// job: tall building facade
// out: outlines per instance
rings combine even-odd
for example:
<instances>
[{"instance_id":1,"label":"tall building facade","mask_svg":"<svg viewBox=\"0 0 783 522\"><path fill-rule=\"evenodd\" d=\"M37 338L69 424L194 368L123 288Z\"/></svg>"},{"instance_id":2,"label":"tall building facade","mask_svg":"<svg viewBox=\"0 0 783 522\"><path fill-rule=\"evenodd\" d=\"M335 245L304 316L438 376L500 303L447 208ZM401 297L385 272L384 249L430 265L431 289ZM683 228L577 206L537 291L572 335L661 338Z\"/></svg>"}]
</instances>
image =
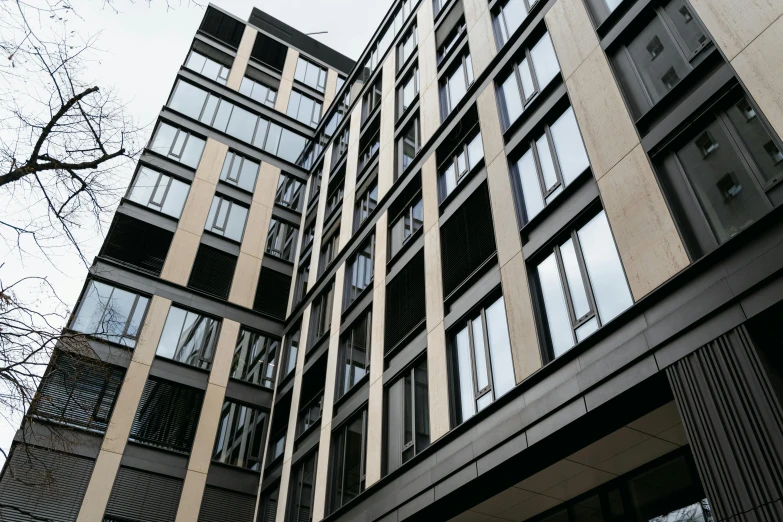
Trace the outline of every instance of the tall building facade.
<instances>
[{"instance_id":1,"label":"tall building facade","mask_svg":"<svg viewBox=\"0 0 783 522\"><path fill-rule=\"evenodd\" d=\"M81 342L59 346L27 417L26 444L16 443L0 480L0 513L11 520L69 522L256 522L451 520L462 522L759 521L783 520L783 208L783 17L782 0L396 0L356 63L255 8L247 22L209 5L67 327ZM74 443L57 448L46 433L66 425ZM48 470L44 489L23 478L37 470Z\"/></svg>"}]
</instances>

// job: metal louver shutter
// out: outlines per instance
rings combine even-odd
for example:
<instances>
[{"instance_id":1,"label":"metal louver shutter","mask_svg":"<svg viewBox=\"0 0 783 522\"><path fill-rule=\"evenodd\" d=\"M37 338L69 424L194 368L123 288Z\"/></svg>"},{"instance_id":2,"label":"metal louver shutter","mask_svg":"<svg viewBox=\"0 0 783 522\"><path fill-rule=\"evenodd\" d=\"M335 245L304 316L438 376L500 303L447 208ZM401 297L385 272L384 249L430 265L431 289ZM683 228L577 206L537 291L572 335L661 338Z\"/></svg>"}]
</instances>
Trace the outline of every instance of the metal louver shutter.
<instances>
[{"instance_id":1,"label":"metal louver shutter","mask_svg":"<svg viewBox=\"0 0 783 522\"><path fill-rule=\"evenodd\" d=\"M476 190L448 220L441 228L441 250L443 273L444 296L447 297L490 257L497 251L488 190L486 182Z\"/></svg>"},{"instance_id":2,"label":"metal louver shutter","mask_svg":"<svg viewBox=\"0 0 783 522\"><path fill-rule=\"evenodd\" d=\"M51 421L67 423L102 432L105 431L125 374L124 369L95 360L80 357L63 352L56 352L30 409L31 414Z\"/></svg>"},{"instance_id":3,"label":"metal louver shutter","mask_svg":"<svg viewBox=\"0 0 783 522\"><path fill-rule=\"evenodd\" d=\"M210 6L207 9L199 30L223 42L236 49L239 45L246 25Z\"/></svg>"},{"instance_id":4,"label":"metal louver shutter","mask_svg":"<svg viewBox=\"0 0 783 522\"><path fill-rule=\"evenodd\" d=\"M228 297L237 263L237 257L207 245L201 244L195 258L187 286L224 299Z\"/></svg>"},{"instance_id":5,"label":"metal louver shutter","mask_svg":"<svg viewBox=\"0 0 783 522\"><path fill-rule=\"evenodd\" d=\"M117 214L104 243L100 255L132 266L158 276L162 270L173 237L173 233L142 221L122 214Z\"/></svg>"},{"instance_id":6,"label":"metal louver shutter","mask_svg":"<svg viewBox=\"0 0 783 522\"><path fill-rule=\"evenodd\" d=\"M262 267L260 274L253 307L254 310L261 312L280 319L285 319L290 288L292 277L266 267Z\"/></svg>"},{"instance_id":7,"label":"metal louver shutter","mask_svg":"<svg viewBox=\"0 0 783 522\"><path fill-rule=\"evenodd\" d=\"M251 52L251 57L272 68L282 72L284 66L287 53L287 46L279 42L260 32L256 36L253 48Z\"/></svg>"},{"instance_id":8,"label":"metal louver shutter","mask_svg":"<svg viewBox=\"0 0 783 522\"><path fill-rule=\"evenodd\" d=\"M76 520L94 465L94 460L56 452L35 447L16 445L13 449L0 481L0 519L4 522L38 522L42 519L47 519L53 522L72 522Z\"/></svg>"},{"instance_id":9,"label":"metal louver shutter","mask_svg":"<svg viewBox=\"0 0 783 522\"><path fill-rule=\"evenodd\" d=\"M124 467L120 467L111 492L103 521L128 520L143 522L174 522L180 499L183 484L182 480Z\"/></svg>"},{"instance_id":10,"label":"metal louver shutter","mask_svg":"<svg viewBox=\"0 0 783 522\"><path fill-rule=\"evenodd\" d=\"M130 438L135 441L186 453L190 451L194 439L204 394L201 390L150 377L145 385L137 412L131 429Z\"/></svg>"},{"instance_id":11,"label":"metal louver shutter","mask_svg":"<svg viewBox=\"0 0 783 522\"><path fill-rule=\"evenodd\" d=\"M389 282L386 289L385 348L386 353L393 348L418 325L425 319L425 288L424 265L424 254L422 250Z\"/></svg>"},{"instance_id":12,"label":"metal louver shutter","mask_svg":"<svg viewBox=\"0 0 783 522\"><path fill-rule=\"evenodd\" d=\"M255 497L250 495L243 494L215 487L207 486L205 489L199 513L198 522L252 522L255 508Z\"/></svg>"}]
</instances>

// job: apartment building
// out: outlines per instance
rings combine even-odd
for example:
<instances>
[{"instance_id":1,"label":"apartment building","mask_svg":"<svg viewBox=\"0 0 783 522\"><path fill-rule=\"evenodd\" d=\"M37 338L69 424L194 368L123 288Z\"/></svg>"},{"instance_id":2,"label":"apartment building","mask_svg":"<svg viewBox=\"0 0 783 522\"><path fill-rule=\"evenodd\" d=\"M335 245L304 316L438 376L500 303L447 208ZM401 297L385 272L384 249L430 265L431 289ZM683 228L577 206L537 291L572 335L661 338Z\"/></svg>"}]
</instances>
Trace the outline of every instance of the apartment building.
<instances>
[{"instance_id":1,"label":"apartment building","mask_svg":"<svg viewBox=\"0 0 783 522\"><path fill-rule=\"evenodd\" d=\"M27 416L27 445L16 444L0 481L0 513L9 520L68 522L258 522L450 520L461 522L783 521L783 219L783 74L783 0L396 0L356 63L255 8L247 22L209 5L67 327L85 339L59 347ZM47 433L66 425L74 443L56 448ZM43 469L50 479L44 489L23 478Z\"/></svg>"}]
</instances>

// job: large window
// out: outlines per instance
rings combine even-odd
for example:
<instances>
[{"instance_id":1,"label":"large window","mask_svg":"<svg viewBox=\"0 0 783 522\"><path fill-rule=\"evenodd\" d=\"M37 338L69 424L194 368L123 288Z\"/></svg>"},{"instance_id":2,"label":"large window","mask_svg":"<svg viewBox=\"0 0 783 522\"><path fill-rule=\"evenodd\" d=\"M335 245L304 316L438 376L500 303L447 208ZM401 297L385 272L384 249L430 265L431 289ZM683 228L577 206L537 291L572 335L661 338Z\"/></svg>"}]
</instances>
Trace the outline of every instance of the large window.
<instances>
[{"instance_id":1,"label":"large window","mask_svg":"<svg viewBox=\"0 0 783 522\"><path fill-rule=\"evenodd\" d=\"M363 97L362 108L362 123L364 123L371 114L373 114L375 108L381 103L382 95L382 76L380 73L376 81L367 91Z\"/></svg>"},{"instance_id":2,"label":"large window","mask_svg":"<svg viewBox=\"0 0 783 522\"><path fill-rule=\"evenodd\" d=\"M334 511L359 495L365 489L367 430L367 410L363 409L355 415L333 433L332 453L331 458L332 479L330 484L331 494L330 511Z\"/></svg>"},{"instance_id":3,"label":"large window","mask_svg":"<svg viewBox=\"0 0 783 522\"><path fill-rule=\"evenodd\" d=\"M587 223L571 233L568 239L556 246L553 252L537 266L536 270L553 357L558 357L584 339L632 305L633 301L605 213L602 211Z\"/></svg>"},{"instance_id":4,"label":"large window","mask_svg":"<svg viewBox=\"0 0 783 522\"><path fill-rule=\"evenodd\" d=\"M290 262L293 262L295 254L297 229L294 225L273 217L270 221L265 251L266 253Z\"/></svg>"},{"instance_id":5,"label":"large window","mask_svg":"<svg viewBox=\"0 0 783 522\"><path fill-rule=\"evenodd\" d=\"M439 189L439 198L441 202L448 196L473 168L477 166L484 157L484 152L481 134L477 124L475 131L471 132L465 142L460 145L443 159L438 167Z\"/></svg>"},{"instance_id":6,"label":"large window","mask_svg":"<svg viewBox=\"0 0 783 522\"><path fill-rule=\"evenodd\" d=\"M780 182L783 178L783 145L778 138L767 126L751 101L738 88L709 110L664 153L661 160L666 192L693 256L697 258L733 237L768 213L781 199L775 195L780 189Z\"/></svg>"},{"instance_id":7,"label":"large window","mask_svg":"<svg viewBox=\"0 0 783 522\"><path fill-rule=\"evenodd\" d=\"M372 323L372 312L368 312L354 322L345 334L341 341L337 369L336 384L337 400L350 390L369 373L370 344Z\"/></svg>"},{"instance_id":8,"label":"large window","mask_svg":"<svg viewBox=\"0 0 783 522\"><path fill-rule=\"evenodd\" d=\"M466 93L469 86L473 83L474 79L471 58L470 54L464 54L458 62L457 66L449 73L447 77L441 84L440 95L442 119L446 117L456 106Z\"/></svg>"},{"instance_id":9,"label":"large window","mask_svg":"<svg viewBox=\"0 0 783 522\"><path fill-rule=\"evenodd\" d=\"M220 329L220 321L171 305L155 355L201 368L210 369Z\"/></svg>"},{"instance_id":10,"label":"large window","mask_svg":"<svg viewBox=\"0 0 783 522\"><path fill-rule=\"evenodd\" d=\"M504 129L508 129L522 113L527 105L561 72L549 34L545 33L530 49L525 49L518 62L514 63L513 68L506 78L499 82L498 92Z\"/></svg>"},{"instance_id":11,"label":"large window","mask_svg":"<svg viewBox=\"0 0 783 522\"><path fill-rule=\"evenodd\" d=\"M135 346L149 302L149 298L93 280L90 281L70 326L72 330L131 347Z\"/></svg>"},{"instance_id":12,"label":"large window","mask_svg":"<svg viewBox=\"0 0 783 522\"><path fill-rule=\"evenodd\" d=\"M218 195L214 195L207 219L205 229L213 233L220 235L238 242L241 242L248 213L248 208Z\"/></svg>"},{"instance_id":13,"label":"large window","mask_svg":"<svg viewBox=\"0 0 783 522\"><path fill-rule=\"evenodd\" d=\"M287 510L286 522L310 522L312 519L312 514L314 501L315 481L318 452L316 451L308 455L295 465L291 473L291 486L289 489L289 498Z\"/></svg>"},{"instance_id":14,"label":"large window","mask_svg":"<svg viewBox=\"0 0 783 522\"><path fill-rule=\"evenodd\" d=\"M331 326L332 316L332 311L334 292L334 283L332 282L324 292L323 292L313 301L311 315L311 340L315 342L322 338L329 330Z\"/></svg>"},{"instance_id":15,"label":"large window","mask_svg":"<svg viewBox=\"0 0 783 522\"><path fill-rule=\"evenodd\" d=\"M398 158L397 165L396 177L399 177L413 162L421 147L421 136L419 119L418 116L411 120L400 135L397 142L397 154Z\"/></svg>"},{"instance_id":16,"label":"large window","mask_svg":"<svg viewBox=\"0 0 783 522\"><path fill-rule=\"evenodd\" d=\"M170 176L143 166L139 170L128 194L128 199L144 206L171 216L175 218L179 218L183 209L189 190L188 184Z\"/></svg>"},{"instance_id":17,"label":"large window","mask_svg":"<svg viewBox=\"0 0 783 522\"><path fill-rule=\"evenodd\" d=\"M263 454L264 433L267 415L264 411L232 401L226 399L222 408L215 445L213 451L212 460L221 463L253 470L260 471Z\"/></svg>"},{"instance_id":18,"label":"large window","mask_svg":"<svg viewBox=\"0 0 783 522\"><path fill-rule=\"evenodd\" d=\"M454 417L457 424L464 422L512 389L516 385L504 301L501 297L470 316L452 337L451 358L454 412Z\"/></svg>"},{"instance_id":19,"label":"large window","mask_svg":"<svg viewBox=\"0 0 783 522\"><path fill-rule=\"evenodd\" d=\"M298 58L297 66L295 72L294 79L319 91L324 93L326 83L327 73L326 69L319 66L301 57Z\"/></svg>"},{"instance_id":20,"label":"large window","mask_svg":"<svg viewBox=\"0 0 783 522\"><path fill-rule=\"evenodd\" d=\"M293 90L289 99L287 111L287 115L306 125L316 128L320 120L322 109L322 103L308 96L297 91Z\"/></svg>"},{"instance_id":21,"label":"large window","mask_svg":"<svg viewBox=\"0 0 783 522\"><path fill-rule=\"evenodd\" d=\"M281 172L279 177L277 190L275 197L275 203L295 211L301 211L303 199L303 183L293 176Z\"/></svg>"},{"instance_id":22,"label":"large window","mask_svg":"<svg viewBox=\"0 0 783 522\"><path fill-rule=\"evenodd\" d=\"M529 141L529 148L512 167L515 177L515 185L520 196L523 223L527 223L550 203L569 185L590 166L573 110L570 106L554 123L545 126L544 132Z\"/></svg>"},{"instance_id":23,"label":"large window","mask_svg":"<svg viewBox=\"0 0 783 522\"><path fill-rule=\"evenodd\" d=\"M225 158L223 166L221 170L220 179L227 183L238 187L249 192L253 192L260 167L259 163L248 158L232 152L228 152Z\"/></svg>"},{"instance_id":24,"label":"large window","mask_svg":"<svg viewBox=\"0 0 783 522\"><path fill-rule=\"evenodd\" d=\"M359 250L348 263L346 270L346 285L345 308L355 301L370 284L373 280L374 272L375 235L373 234L363 243Z\"/></svg>"},{"instance_id":25,"label":"large window","mask_svg":"<svg viewBox=\"0 0 783 522\"><path fill-rule=\"evenodd\" d=\"M672 0L664 6L655 7L655 14L645 28L633 32L631 37L612 54L612 61L618 72L626 95L635 115L639 117L657 103L693 69L697 57L710 41L700 24L684 0Z\"/></svg>"},{"instance_id":26,"label":"large window","mask_svg":"<svg viewBox=\"0 0 783 522\"><path fill-rule=\"evenodd\" d=\"M195 436L205 391L154 377L149 377L146 382L130 432L129 440L184 453L190 452Z\"/></svg>"},{"instance_id":27,"label":"large window","mask_svg":"<svg viewBox=\"0 0 783 522\"><path fill-rule=\"evenodd\" d=\"M428 446L430 441L427 362L425 357L403 372L402 376L391 385L387 392L387 407L386 438L387 442L386 463L386 474L394 471Z\"/></svg>"},{"instance_id":28,"label":"large window","mask_svg":"<svg viewBox=\"0 0 783 522\"><path fill-rule=\"evenodd\" d=\"M397 68L399 71L406 63L416 49L417 47L417 27L414 25L403 37L400 44L398 45Z\"/></svg>"},{"instance_id":29,"label":"large window","mask_svg":"<svg viewBox=\"0 0 783 522\"><path fill-rule=\"evenodd\" d=\"M197 167L201 158L205 144L205 140L186 131L172 126L166 123L161 122L158 126L149 145L149 149L154 152L193 168Z\"/></svg>"},{"instance_id":30,"label":"large window","mask_svg":"<svg viewBox=\"0 0 783 522\"><path fill-rule=\"evenodd\" d=\"M414 102L418 96L420 87L419 82L419 70L418 65L414 65L411 71L406 76L401 85L397 91L397 113L398 117L402 116L405 112Z\"/></svg>"},{"instance_id":31,"label":"large window","mask_svg":"<svg viewBox=\"0 0 783 522\"><path fill-rule=\"evenodd\" d=\"M195 51L191 51L186 63L186 67L220 84L225 85L227 81L230 68L211 59Z\"/></svg>"},{"instance_id":32,"label":"large window","mask_svg":"<svg viewBox=\"0 0 783 522\"><path fill-rule=\"evenodd\" d=\"M390 243L390 259L394 257L413 234L420 229L423 224L423 204L420 191L414 197L403 209L400 213L391 220L389 239Z\"/></svg>"},{"instance_id":33,"label":"large window","mask_svg":"<svg viewBox=\"0 0 783 522\"><path fill-rule=\"evenodd\" d=\"M277 91L273 88L256 81L248 77L244 77L239 88L239 92L264 105L274 108L276 99Z\"/></svg>"},{"instance_id":34,"label":"large window","mask_svg":"<svg viewBox=\"0 0 783 522\"><path fill-rule=\"evenodd\" d=\"M273 387L276 376L277 364L277 358L279 354L279 340L262 333L252 330L243 326L240 331L235 349L230 376L232 378L269 388Z\"/></svg>"},{"instance_id":35,"label":"large window","mask_svg":"<svg viewBox=\"0 0 783 522\"><path fill-rule=\"evenodd\" d=\"M527 16L527 13L538 0L506 0L500 7L495 14L493 21L498 48L501 48L509 39Z\"/></svg>"},{"instance_id":36,"label":"large window","mask_svg":"<svg viewBox=\"0 0 783 522\"><path fill-rule=\"evenodd\" d=\"M354 227L354 231L370 216L377 206L378 196L378 186L377 181L373 181L369 186L357 199L355 206Z\"/></svg>"}]
</instances>

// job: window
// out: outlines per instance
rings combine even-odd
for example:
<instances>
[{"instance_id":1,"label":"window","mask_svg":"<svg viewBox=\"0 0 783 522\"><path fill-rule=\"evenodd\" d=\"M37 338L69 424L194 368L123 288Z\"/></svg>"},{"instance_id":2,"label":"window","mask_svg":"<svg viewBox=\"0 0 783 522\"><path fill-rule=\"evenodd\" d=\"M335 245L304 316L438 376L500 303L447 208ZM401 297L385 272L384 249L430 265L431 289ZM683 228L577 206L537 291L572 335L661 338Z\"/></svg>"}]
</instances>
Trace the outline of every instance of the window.
<instances>
[{"instance_id":1,"label":"window","mask_svg":"<svg viewBox=\"0 0 783 522\"><path fill-rule=\"evenodd\" d=\"M307 292L309 280L310 268L310 257L305 260L300 262L300 265L297 274L296 286L293 301L294 305L297 305L303 299Z\"/></svg>"},{"instance_id":2,"label":"window","mask_svg":"<svg viewBox=\"0 0 783 522\"><path fill-rule=\"evenodd\" d=\"M401 42L398 46L397 65L398 72L403 67L416 49L417 47L417 27L414 25L407 34L403 37Z\"/></svg>"},{"instance_id":3,"label":"window","mask_svg":"<svg viewBox=\"0 0 783 522\"><path fill-rule=\"evenodd\" d=\"M205 369L210 369L220 329L220 322L214 319L171 305L156 351L155 355Z\"/></svg>"},{"instance_id":4,"label":"window","mask_svg":"<svg viewBox=\"0 0 783 522\"><path fill-rule=\"evenodd\" d=\"M193 444L205 391L154 377L149 377L146 382L130 432L130 440L183 453L189 453Z\"/></svg>"},{"instance_id":5,"label":"window","mask_svg":"<svg viewBox=\"0 0 783 522\"><path fill-rule=\"evenodd\" d=\"M255 187L256 181L260 166L261 165L257 162L232 152L228 152L224 161L220 176L221 180L249 192L253 192Z\"/></svg>"},{"instance_id":6,"label":"window","mask_svg":"<svg viewBox=\"0 0 783 522\"><path fill-rule=\"evenodd\" d=\"M277 95L277 91L273 88L263 84L248 77L243 77L239 90L241 94L245 95L258 102L269 107L274 108Z\"/></svg>"},{"instance_id":7,"label":"window","mask_svg":"<svg viewBox=\"0 0 783 522\"><path fill-rule=\"evenodd\" d=\"M367 118L374 113L375 108L380 104L382 97L382 76L380 73L376 81L367 91L364 95L362 105L362 123L366 122Z\"/></svg>"},{"instance_id":8,"label":"window","mask_svg":"<svg viewBox=\"0 0 783 522\"><path fill-rule=\"evenodd\" d=\"M227 81L230 68L211 59L195 51L191 51L186 63L186 67L220 84L225 85Z\"/></svg>"},{"instance_id":9,"label":"window","mask_svg":"<svg viewBox=\"0 0 783 522\"><path fill-rule=\"evenodd\" d=\"M405 112L415 101L419 93L419 72L418 65L414 65L412 70L411 70L403 81L397 92L398 102L398 107L397 111L398 117L402 116Z\"/></svg>"},{"instance_id":10,"label":"window","mask_svg":"<svg viewBox=\"0 0 783 522\"><path fill-rule=\"evenodd\" d=\"M363 409L351 418L333 434L331 463L332 471L330 509L334 511L359 495L365 489L367 429L367 410Z\"/></svg>"},{"instance_id":11,"label":"window","mask_svg":"<svg viewBox=\"0 0 783 522\"><path fill-rule=\"evenodd\" d=\"M309 196L309 204L316 200L320 190L322 180L323 168L319 167L313 172L311 179L311 186Z\"/></svg>"},{"instance_id":12,"label":"window","mask_svg":"<svg viewBox=\"0 0 783 522\"><path fill-rule=\"evenodd\" d=\"M315 394L299 411L297 417L296 437L299 437L321 420L323 404L323 390L321 390Z\"/></svg>"},{"instance_id":13,"label":"window","mask_svg":"<svg viewBox=\"0 0 783 522\"><path fill-rule=\"evenodd\" d=\"M320 119L322 108L322 103L306 95L293 90L290 96L287 111L287 115L306 125L316 128Z\"/></svg>"},{"instance_id":14,"label":"window","mask_svg":"<svg viewBox=\"0 0 783 522\"><path fill-rule=\"evenodd\" d=\"M294 79L306 85L323 93L325 89L327 73L326 69L319 66L301 57L298 58L297 66L295 72Z\"/></svg>"},{"instance_id":15,"label":"window","mask_svg":"<svg viewBox=\"0 0 783 522\"><path fill-rule=\"evenodd\" d=\"M105 432L125 374L123 369L91 358L81 357L58 350L53 356L47 372L30 407L31 415L49 421L73 425L99 432Z\"/></svg>"},{"instance_id":16,"label":"window","mask_svg":"<svg viewBox=\"0 0 783 522\"><path fill-rule=\"evenodd\" d=\"M366 168L378 154L380 147L380 120L377 120L369 126L360 138L359 149L358 171L359 175L358 179L362 179Z\"/></svg>"},{"instance_id":17,"label":"window","mask_svg":"<svg viewBox=\"0 0 783 522\"><path fill-rule=\"evenodd\" d=\"M243 326L240 331L235 349L230 377L236 379L269 388L273 387L276 375L277 363L277 358L279 350L279 340Z\"/></svg>"},{"instance_id":18,"label":"window","mask_svg":"<svg viewBox=\"0 0 783 522\"><path fill-rule=\"evenodd\" d=\"M241 242L248 212L247 208L221 196L215 195L212 202L206 222L205 229L211 232L225 237L234 241Z\"/></svg>"},{"instance_id":19,"label":"window","mask_svg":"<svg viewBox=\"0 0 783 522\"><path fill-rule=\"evenodd\" d=\"M229 400L226 400L223 404L214 448L212 456L213 461L256 471L260 471L263 456L262 451L264 440L265 424L267 420L267 415L264 411Z\"/></svg>"},{"instance_id":20,"label":"window","mask_svg":"<svg viewBox=\"0 0 783 522\"><path fill-rule=\"evenodd\" d=\"M290 262L294 261L296 242L296 238L297 228L291 224L273 217L270 221L265 251L266 253Z\"/></svg>"},{"instance_id":21,"label":"window","mask_svg":"<svg viewBox=\"0 0 783 522\"><path fill-rule=\"evenodd\" d=\"M327 289L323 292L313 301L311 315L311 343L310 347L324 336L329 330L331 326L334 288L333 282L328 285Z\"/></svg>"},{"instance_id":22,"label":"window","mask_svg":"<svg viewBox=\"0 0 783 522\"><path fill-rule=\"evenodd\" d=\"M189 191L189 185L170 176L143 166L139 170L128 194L128 199L144 206L171 216L179 219Z\"/></svg>"},{"instance_id":23,"label":"window","mask_svg":"<svg viewBox=\"0 0 783 522\"><path fill-rule=\"evenodd\" d=\"M530 101L548 85L560 72L559 66L549 34L545 33L531 49L525 49L519 61L514 64L513 69L505 79L499 84L498 91L504 130L509 128L516 121Z\"/></svg>"},{"instance_id":24,"label":"window","mask_svg":"<svg viewBox=\"0 0 783 522\"><path fill-rule=\"evenodd\" d=\"M495 15L493 21L498 49L502 48L503 46L520 26L526 17L528 12L538 0L506 0L501 6Z\"/></svg>"},{"instance_id":25,"label":"window","mask_svg":"<svg viewBox=\"0 0 783 522\"><path fill-rule=\"evenodd\" d=\"M542 135L529 142L529 148L512 167L516 187L522 203L522 222L527 223L556 198L562 191L582 174L590 166L573 110L570 106L552 125L546 125Z\"/></svg>"},{"instance_id":26,"label":"window","mask_svg":"<svg viewBox=\"0 0 783 522\"><path fill-rule=\"evenodd\" d=\"M437 61L439 65L450 51L460 39L460 36L466 31L466 25L464 19L459 20L439 44L437 50ZM455 9L463 10L459 6Z\"/></svg>"},{"instance_id":27,"label":"window","mask_svg":"<svg viewBox=\"0 0 783 522\"><path fill-rule=\"evenodd\" d=\"M701 25L693 17L684 0L672 0L664 6L655 8L654 16L646 26L639 31L635 31L611 56L627 98L636 117L640 117L656 104L686 76L690 73L697 61L697 57L710 41Z\"/></svg>"},{"instance_id":28,"label":"window","mask_svg":"<svg viewBox=\"0 0 783 522\"><path fill-rule=\"evenodd\" d=\"M117 213L107 235L100 253L101 257L107 258L156 276L161 273L173 238L174 233L123 213Z\"/></svg>"},{"instance_id":29,"label":"window","mask_svg":"<svg viewBox=\"0 0 783 522\"><path fill-rule=\"evenodd\" d=\"M420 191L410 202L399 215L394 218L390 227L390 259L395 257L402 247L414 233L420 229L423 224L423 205Z\"/></svg>"},{"instance_id":30,"label":"window","mask_svg":"<svg viewBox=\"0 0 783 522\"><path fill-rule=\"evenodd\" d=\"M135 347L149 301L149 298L94 280L90 280L70 326L71 330L100 338L129 347Z\"/></svg>"},{"instance_id":31,"label":"window","mask_svg":"<svg viewBox=\"0 0 783 522\"><path fill-rule=\"evenodd\" d=\"M680 141L673 143L658 161L664 180L663 185L693 256L697 258L738 234L770 211L777 202L770 194L783 178L783 166L780 162L783 145L757 114L750 101L737 87L725 100L705 111L700 124L685 133Z\"/></svg>"},{"instance_id":32,"label":"window","mask_svg":"<svg viewBox=\"0 0 783 522\"><path fill-rule=\"evenodd\" d=\"M424 262L423 251L419 251L387 284L386 288L384 342L384 353L389 354L399 347L406 338L413 332L418 331L418 326L423 326L426 314L425 301Z\"/></svg>"},{"instance_id":33,"label":"window","mask_svg":"<svg viewBox=\"0 0 783 522\"><path fill-rule=\"evenodd\" d=\"M358 198L355 205L354 231L358 230L359 226L371 215L377 206L378 196L378 186L377 181L373 181L365 191Z\"/></svg>"},{"instance_id":34,"label":"window","mask_svg":"<svg viewBox=\"0 0 783 522\"><path fill-rule=\"evenodd\" d=\"M326 238L324 240L321 250L319 264L319 275L322 275L334 260L339 250L339 228Z\"/></svg>"},{"instance_id":35,"label":"window","mask_svg":"<svg viewBox=\"0 0 783 522\"><path fill-rule=\"evenodd\" d=\"M391 473L426 448L430 442L427 362L425 357L403 372L402 376L390 386L387 392L386 426L387 431L386 474Z\"/></svg>"},{"instance_id":36,"label":"window","mask_svg":"<svg viewBox=\"0 0 783 522\"><path fill-rule=\"evenodd\" d=\"M536 267L537 275L552 352L555 358L561 355L632 305L633 301L605 213L601 212L578 230L572 231L568 239L556 246L553 252Z\"/></svg>"},{"instance_id":37,"label":"window","mask_svg":"<svg viewBox=\"0 0 783 522\"><path fill-rule=\"evenodd\" d=\"M227 299L231 288L238 258L237 256L223 250L201 243L198 248L192 267L187 285L190 288L212 295L221 299Z\"/></svg>"},{"instance_id":38,"label":"window","mask_svg":"<svg viewBox=\"0 0 783 522\"><path fill-rule=\"evenodd\" d=\"M484 152L481 133L479 129L475 134L468 138L465 143L461 145L444 159L438 169L439 175L439 192L441 202L448 196L473 168L477 166L484 158Z\"/></svg>"},{"instance_id":39,"label":"window","mask_svg":"<svg viewBox=\"0 0 783 522\"><path fill-rule=\"evenodd\" d=\"M371 331L372 325L371 312L367 312L352 324L341 340L340 349L338 357L336 383L336 399L340 398L362 380L369 372Z\"/></svg>"},{"instance_id":40,"label":"window","mask_svg":"<svg viewBox=\"0 0 783 522\"><path fill-rule=\"evenodd\" d=\"M279 177L277 190L275 197L275 203L294 211L301 211L303 199L303 183L293 176L282 172Z\"/></svg>"},{"instance_id":41,"label":"window","mask_svg":"<svg viewBox=\"0 0 783 522\"><path fill-rule=\"evenodd\" d=\"M291 474L291 483L286 520L288 522L308 522L312 520L312 513L314 501L315 481L317 458L317 450L311 454L303 458L300 462L296 464Z\"/></svg>"},{"instance_id":42,"label":"window","mask_svg":"<svg viewBox=\"0 0 783 522\"><path fill-rule=\"evenodd\" d=\"M192 168L196 168L200 160L205 144L205 140L191 134L186 131L176 128L166 123L161 122L153 136L149 149L154 152L179 162Z\"/></svg>"},{"instance_id":43,"label":"window","mask_svg":"<svg viewBox=\"0 0 783 522\"><path fill-rule=\"evenodd\" d=\"M468 88L474 81L471 58L469 54L465 54L458 62L457 66L452 72L448 74L447 79L441 84L441 104L442 118L445 118L456 106L466 93Z\"/></svg>"},{"instance_id":44,"label":"window","mask_svg":"<svg viewBox=\"0 0 783 522\"><path fill-rule=\"evenodd\" d=\"M374 273L374 262L375 236L371 235L364 243L359 250L349 262L347 268L345 309L361 295L364 290L369 286L373 279Z\"/></svg>"},{"instance_id":45,"label":"window","mask_svg":"<svg viewBox=\"0 0 783 522\"><path fill-rule=\"evenodd\" d=\"M504 301L502 296L468 318L452 338L451 359L454 411L455 420L458 425L467 420L513 388L515 384L515 378Z\"/></svg>"},{"instance_id":46,"label":"window","mask_svg":"<svg viewBox=\"0 0 783 522\"><path fill-rule=\"evenodd\" d=\"M281 379L286 377L294 371L296 367L296 363L298 355L301 332L301 327L297 326L288 333L286 337L286 342L285 359L282 361L284 365L282 370Z\"/></svg>"},{"instance_id":47,"label":"window","mask_svg":"<svg viewBox=\"0 0 783 522\"><path fill-rule=\"evenodd\" d=\"M262 493L258 517L259 522L275 522L279 496L279 484L277 484Z\"/></svg>"},{"instance_id":48,"label":"window","mask_svg":"<svg viewBox=\"0 0 783 522\"><path fill-rule=\"evenodd\" d=\"M419 120L418 116L409 122L399 137L397 142L398 166L397 172L395 178L396 179L411 166L421 146L421 137Z\"/></svg>"}]
</instances>

